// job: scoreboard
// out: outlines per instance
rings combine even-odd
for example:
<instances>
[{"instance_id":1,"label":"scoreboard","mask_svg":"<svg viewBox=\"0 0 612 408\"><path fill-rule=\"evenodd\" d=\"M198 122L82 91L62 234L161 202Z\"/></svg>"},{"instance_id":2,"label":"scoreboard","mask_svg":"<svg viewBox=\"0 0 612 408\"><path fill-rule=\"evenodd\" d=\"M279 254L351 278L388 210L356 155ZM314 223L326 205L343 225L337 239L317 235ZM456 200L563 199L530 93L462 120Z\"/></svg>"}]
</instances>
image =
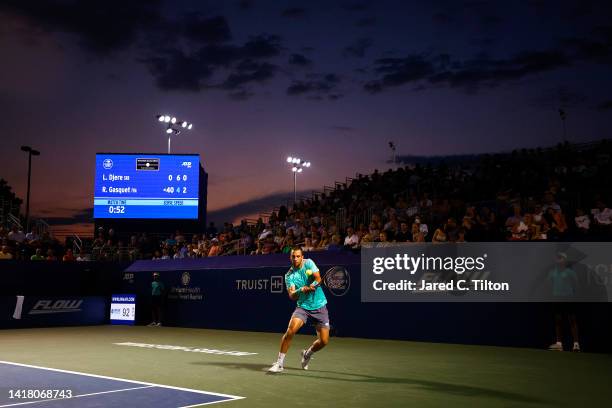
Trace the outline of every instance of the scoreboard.
<instances>
[{"instance_id":1,"label":"scoreboard","mask_svg":"<svg viewBox=\"0 0 612 408\"><path fill-rule=\"evenodd\" d=\"M199 175L200 159L199 155L134 154L97 153L96 160L94 203L94 218L129 219L198 219L199 191Z\"/></svg>"},{"instance_id":2,"label":"scoreboard","mask_svg":"<svg viewBox=\"0 0 612 408\"><path fill-rule=\"evenodd\" d=\"M135 321L136 294L114 294L111 298L110 318L111 324L133 325Z\"/></svg>"}]
</instances>

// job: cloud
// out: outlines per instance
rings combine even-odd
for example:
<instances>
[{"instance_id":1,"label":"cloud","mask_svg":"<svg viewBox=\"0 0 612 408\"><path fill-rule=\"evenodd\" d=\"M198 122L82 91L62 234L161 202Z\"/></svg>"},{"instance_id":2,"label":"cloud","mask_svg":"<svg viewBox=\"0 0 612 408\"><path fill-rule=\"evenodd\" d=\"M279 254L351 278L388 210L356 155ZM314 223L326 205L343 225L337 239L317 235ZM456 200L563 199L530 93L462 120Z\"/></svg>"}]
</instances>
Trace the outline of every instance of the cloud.
<instances>
[{"instance_id":1,"label":"cloud","mask_svg":"<svg viewBox=\"0 0 612 408\"><path fill-rule=\"evenodd\" d=\"M249 10L253 8L254 4L255 3L251 0L239 0L237 4L239 9L244 10Z\"/></svg>"},{"instance_id":2,"label":"cloud","mask_svg":"<svg viewBox=\"0 0 612 408\"><path fill-rule=\"evenodd\" d=\"M344 50L344 55L351 56L349 57L363 58L368 48L372 47L372 40L368 38L362 38L357 40L348 46Z\"/></svg>"},{"instance_id":3,"label":"cloud","mask_svg":"<svg viewBox=\"0 0 612 408\"><path fill-rule=\"evenodd\" d=\"M455 21L455 17L450 13L444 12L436 12L432 17L432 21L435 23L443 25L450 24L454 22Z\"/></svg>"},{"instance_id":4,"label":"cloud","mask_svg":"<svg viewBox=\"0 0 612 408\"><path fill-rule=\"evenodd\" d=\"M225 89L234 90L250 82L262 82L272 78L278 68L274 65L266 62L259 63L252 60L245 60L236 66L236 70L228 76L221 86Z\"/></svg>"},{"instance_id":5,"label":"cloud","mask_svg":"<svg viewBox=\"0 0 612 408\"><path fill-rule=\"evenodd\" d=\"M262 34L251 38L241 46L226 44L205 46L189 54L176 50L157 51L157 55L142 59L154 77L159 88L165 90L177 90L200 91L206 89L219 88L229 90L233 90L250 82L262 82L273 77L277 70L275 65L261 61L278 56L281 52L280 37L272 35ZM219 69L232 70L221 85L210 82L214 75Z\"/></svg>"},{"instance_id":6,"label":"cloud","mask_svg":"<svg viewBox=\"0 0 612 408\"><path fill-rule=\"evenodd\" d=\"M290 56L289 63L290 65L303 66L307 66L312 65L312 60L308 59L308 58L301 54L293 54Z\"/></svg>"},{"instance_id":7,"label":"cloud","mask_svg":"<svg viewBox=\"0 0 612 408\"><path fill-rule=\"evenodd\" d=\"M332 128L330 129L341 132L354 132L356 129L352 127L348 126L334 125L330 127Z\"/></svg>"},{"instance_id":8,"label":"cloud","mask_svg":"<svg viewBox=\"0 0 612 408\"><path fill-rule=\"evenodd\" d=\"M0 10L13 15L18 15L29 21L33 30L76 34L80 44L85 51L107 56L124 49L134 47L139 55L136 60L146 66L158 88L167 91L188 91L197 92L209 89L224 89L232 91L234 98L238 88L244 84L261 82L272 77L276 72L276 66L264 61L281 55L280 36L265 34L252 36L242 44L231 44L232 32L225 16L206 16L201 13L188 13L172 17L166 16L161 9L161 0L131 0L127 2L116 0L102 2L62 0L52 0L33 3L8 0L0 5ZM221 84L212 82L213 78L225 77ZM241 96L248 95L244 91Z\"/></svg>"},{"instance_id":9,"label":"cloud","mask_svg":"<svg viewBox=\"0 0 612 408\"><path fill-rule=\"evenodd\" d=\"M9 0L0 3L0 10L26 18L36 30L65 33L78 36L80 45L86 50L97 54L104 55L127 48L137 40L139 32L146 30L153 30L161 25L164 19L161 10L161 0L133 0L127 2L118 0L111 0L103 2L73 1L52 0L35 2L27 2L15 0Z\"/></svg>"},{"instance_id":10,"label":"cloud","mask_svg":"<svg viewBox=\"0 0 612 408\"><path fill-rule=\"evenodd\" d=\"M533 105L538 107L555 110L562 107L565 108L570 108L583 105L587 98L586 96L580 93L563 86L552 88L544 89L539 96L533 99Z\"/></svg>"},{"instance_id":11,"label":"cloud","mask_svg":"<svg viewBox=\"0 0 612 408\"><path fill-rule=\"evenodd\" d=\"M360 19L355 22L355 26L360 27L371 27L376 25L377 19L374 17L365 17L361 19Z\"/></svg>"},{"instance_id":12,"label":"cloud","mask_svg":"<svg viewBox=\"0 0 612 408\"><path fill-rule=\"evenodd\" d=\"M556 69L562 67L570 65L571 61L562 52L554 50L545 51L528 51L519 53L507 59L491 59L486 55L463 61L452 61L447 54L440 54L433 57L421 54L415 54L402 58L383 58L375 61L375 72L381 76L364 84L364 88L367 92L374 93L380 92L386 89L410 83L419 83L419 85L458 87L468 90L475 90L482 86L491 87L496 86L506 81L517 80L527 76Z\"/></svg>"},{"instance_id":13,"label":"cloud","mask_svg":"<svg viewBox=\"0 0 612 408\"><path fill-rule=\"evenodd\" d=\"M606 100L600 103L597 107L597 109L603 111L612 110L612 99L608 100Z\"/></svg>"},{"instance_id":14,"label":"cloud","mask_svg":"<svg viewBox=\"0 0 612 408\"><path fill-rule=\"evenodd\" d=\"M229 26L225 17L219 16L208 18L203 17L200 13L192 13L186 15L181 25L183 36L187 39L197 43L214 44L228 41L232 38Z\"/></svg>"},{"instance_id":15,"label":"cloud","mask_svg":"<svg viewBox=\"0 0 612 408\"><path fill-rule=\"evenodd\" d=\"M344 10L351 12L356 12L365 11L369 9L370 5L368 2L357 2L353 3L346 3L341 6Z\"/></svg>"},{"instance_id":16,"label":"cloud","mask_svg":"<svg viewBox=\"0 0 612 408\"><path fill-rule=\"evenodd\" d=\"M294 7L285 9L281 12L281 16L285 17L290 18L296 19L305 17L306 13L306 10L302 8L297 7Z\"/></svg>"},{"instance_id":17,"label":"cloud","mask_svg":"<svg viewBox=\"0 0 612 408\"><path fill-rule=\"evenodd\" d=\"M240 89L240 90L230 93L229 94L230 99L237 101L244 101L249 99L254 96L254 93L244 89Z\"/></svg>"},{"instance_id":18,"label":"cloud","mask_svg":"<svg viewBox=\"0 0 612 408\"><path fill-rule=\"evenodd\" d=\"M335 74L309 74L305 80L295 80L287 89L287 94L293 96L305 95L314 100L321 100L325 98L332 100L336 100L342 97L342 95L334 91L341 79Z\"/></svg>"},{"instance_id":19,"label":"cloud","mask_svg":"<svg viewBox=\"0 0 612 408\"><path fill-rule=\"evenodd\" d=\"M280 205L286 205L289 199L293 200L293 192L279 192L261 197L252 199L238 204L217 210L209 211L207 215L208 219L218 225L224 222L238 220L238 219L267 211ZM306 191L297 191L298 196L311 196L312 190Z\"/></svg>"},{"instance_id":20,"label":"cloud","mask_svg":"<svg viewBox=\"0 0 612 408\"><path fill-rule=\"evenodd\" d=\"M383 58L376 61L376 66L375 70L378 74L382 74L382 78L372 81L370 81L364 85L365 90L371 93L377 93L387 88L397 86L431 77L436 73L433 63L421 55L411 55L405 58Z\"/></svg>"},{"instance_id":21,"label":"cloud","mask_svg":"<svg viewBox=\"0 0 612 408\"><path fill-rule=\"evenodd\" d=\"M91 223L93 219L93 207L88 208L71 210L69 211L73 213L71 216L57 217L51 217L45 216L45 221L50 225L69 225L76 224ZM54 210L50 210L48 214L62 212L67 211L64 209L58 209ZM44 211L39 213L44 216L45 215Z\"/></svg>"}]
</instances>

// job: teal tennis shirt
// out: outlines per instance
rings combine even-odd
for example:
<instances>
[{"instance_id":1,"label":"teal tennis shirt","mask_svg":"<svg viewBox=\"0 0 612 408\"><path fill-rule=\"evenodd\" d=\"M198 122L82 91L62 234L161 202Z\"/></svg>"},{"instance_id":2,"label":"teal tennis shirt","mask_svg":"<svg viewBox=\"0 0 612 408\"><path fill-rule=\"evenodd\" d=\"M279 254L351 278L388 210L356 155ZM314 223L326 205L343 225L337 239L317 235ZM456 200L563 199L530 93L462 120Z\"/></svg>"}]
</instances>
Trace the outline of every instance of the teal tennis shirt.
<instances>
[{"instance_id":1,"label":"teal tennis shirt","mask_svg":"<svg viewBox=\"0 0 612 408\"><path fill-rule=\"evenodd\" d=\"M162 282L158 281L153 281L152 284L152 295L155 296L161 296L164 289L164 286Z\"/></svg>"},{"instance_id":2,"label":"teal tennis shirt","mask_svg":"<svg viewBox=\"0 0 612 408\"><path fill-rule=\"evenodd\" d=\"M574 286L577 280L577 275L572 269L568 268L561 270L554 268L549 273L548 277L552 282L552 288L553 296L560 297L570 297L574 295Z\"/></svg>"},{"instance_id":3,"label":"teal tennis shirt","mask_svg":"<svg viewBox=\"0 0 612 408\"><path fill-rule=\"evenodd\" d=\"M310 270L314 273L319 271L315 263L310 259L304 259L301 268L294 270L293 265L285 275L285 283L288 290L293 284L298 291L301 287L310 285L314 280L313 275L308 276L305 271ZM316 310L326 305L327 301L321 286L319 285L314 292L303 293L301 292L298 293L297 306L307 310Z\"/></svg>"}]
</instances>

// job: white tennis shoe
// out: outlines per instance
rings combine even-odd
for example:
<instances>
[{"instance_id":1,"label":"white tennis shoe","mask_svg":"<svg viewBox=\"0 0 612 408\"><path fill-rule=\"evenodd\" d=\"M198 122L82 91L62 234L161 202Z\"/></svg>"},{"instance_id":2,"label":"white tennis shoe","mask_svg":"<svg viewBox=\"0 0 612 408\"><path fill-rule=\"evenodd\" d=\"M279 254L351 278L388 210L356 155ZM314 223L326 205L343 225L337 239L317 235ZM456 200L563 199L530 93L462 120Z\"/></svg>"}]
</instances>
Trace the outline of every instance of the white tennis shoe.
<instances>
[{"instance_id":1,"label":"white tennis shoe","mask_svg":"<svg viewBox=\"0 0 612 408\"><path fill-rule=\"evenodd\" d=\"M308 357L307 355L307 351L308 350L304 349L301 354L302 358L301 361L301 365L304 370L308 370L309 363L314 353L311 353Z\"/></svg>"},{"instance_id":2,"label":"white tennis shoe","mask_svg":"<svg viewBox=\"0 0 612 408\"><path fill-rule=\"evenodd\" d=\"M274 363L268 370L269 373L281 373L283 370L284 368L278 361Z\"/></svg>"}]
</instances>

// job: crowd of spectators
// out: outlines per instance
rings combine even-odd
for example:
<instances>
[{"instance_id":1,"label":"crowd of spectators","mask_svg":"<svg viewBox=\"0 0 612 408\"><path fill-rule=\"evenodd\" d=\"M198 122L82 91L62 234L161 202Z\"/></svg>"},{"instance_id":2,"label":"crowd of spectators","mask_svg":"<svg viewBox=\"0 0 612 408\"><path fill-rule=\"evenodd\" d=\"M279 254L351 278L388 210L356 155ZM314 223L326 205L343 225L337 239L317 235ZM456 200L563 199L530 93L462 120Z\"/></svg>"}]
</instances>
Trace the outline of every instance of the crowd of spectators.
<instances>
[{"instance_id":1,"label":"crowd of spectators","mask_svg":"<svg viewBox=\"0 0 612 408\"><path fill-rule=\"evenodd\" d=\"M586 146L565 144L552 149L525 149L507 154L480 155L450 164L441 161L425 165L410 165L353 179L329 192L314 195L312 199L302 200L291 208L282 206L268 217L251 223L243 221L238 225L226 223L219 229L212 223L201 233L184 234L180 230L164 238L143 233L120 234L111 229L98 231L87 257L63 248L48 235L0 229L2 244L0 259L15 256L35 260L83 260L87 259L110 260L197 258L236 254L265 255L275 253L288 253L293 246L299 245L306 251L356 251L365 243L411 242L546 241L608 241L612 239L612 210L608 205L612 196L612 146L608 140Z\"/></svg>"}]
</instances>

